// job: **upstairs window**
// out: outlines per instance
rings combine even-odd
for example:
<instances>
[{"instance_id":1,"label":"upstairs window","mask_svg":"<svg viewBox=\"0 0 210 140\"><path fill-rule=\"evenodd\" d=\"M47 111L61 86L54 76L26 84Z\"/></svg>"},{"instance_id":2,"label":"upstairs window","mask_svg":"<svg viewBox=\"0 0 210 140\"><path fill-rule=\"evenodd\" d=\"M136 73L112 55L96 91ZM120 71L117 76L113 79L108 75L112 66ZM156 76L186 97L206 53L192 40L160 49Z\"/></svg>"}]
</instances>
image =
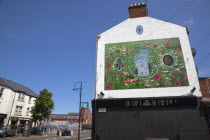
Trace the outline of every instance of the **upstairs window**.
<instances>
[{"instance_id":1,"label":"upstairs window","mask_svg":"<svg viewBox=\"0 0 210 140\"><path fill-rule=\"evenodd\" d=\"M29 96L29 100L28 103L31 104L31 99L33 98Z\"/></svg>"},{"instance_id":2,"label":"upstairs window","mask_svg":"<svg viewBox=\"0 0 210 140\"><path fill-rule=\"evenodd\" d=\"M17 116L21 116L22 114L22 108L24 107L20 106L16 106L15 115Z\"/></svg>"},{"instance_id":3,"label":"upstairs window","mask_svg":"<svg viewBox=\"0 0 210 140\"><path fill-rule=\"evenodd\" d=\"M19 101L24 102L25 96L25 94L23 93L19 93L18 100Z\"/></svg>"},{"instance_id":4,"label":"upstairs window","mask_svg":"<svg viewBox=\"0 0 210 140\"><path fill-rule=\"evenodd\" d=\"M5 88L4 88L0 86L0 97L2 97L3 93L3 92Z\"/></svg>"},{"instance_id":5,"label":"upstairs window","mask_svg":"<svg viewBox=\"0 0 210 140\"><path fill-rule=\"evenodd\" d=\"M30 108L28 107L26 112L26 116L29 116L30 110Z\"/></svg>"}]
</instances>

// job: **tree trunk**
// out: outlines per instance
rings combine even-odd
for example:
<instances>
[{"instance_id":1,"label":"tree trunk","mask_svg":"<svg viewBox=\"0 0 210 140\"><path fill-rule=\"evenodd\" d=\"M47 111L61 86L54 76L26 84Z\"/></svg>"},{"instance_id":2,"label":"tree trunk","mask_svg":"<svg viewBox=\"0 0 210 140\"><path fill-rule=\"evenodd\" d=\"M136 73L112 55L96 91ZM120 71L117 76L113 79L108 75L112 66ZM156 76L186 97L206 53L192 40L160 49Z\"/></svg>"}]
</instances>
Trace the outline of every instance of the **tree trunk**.
<instances>
[{"instance_id":1,"label":"tree trunk","mask_svg":"<svg viewBox=\"0 0 210 140\"><path fill-rule=\"evenodd\" d=\"M42 121L39 122L38 130L38 134L41 135L42 135L42 131L41 126Z\"/></svg>"}]
</instances>

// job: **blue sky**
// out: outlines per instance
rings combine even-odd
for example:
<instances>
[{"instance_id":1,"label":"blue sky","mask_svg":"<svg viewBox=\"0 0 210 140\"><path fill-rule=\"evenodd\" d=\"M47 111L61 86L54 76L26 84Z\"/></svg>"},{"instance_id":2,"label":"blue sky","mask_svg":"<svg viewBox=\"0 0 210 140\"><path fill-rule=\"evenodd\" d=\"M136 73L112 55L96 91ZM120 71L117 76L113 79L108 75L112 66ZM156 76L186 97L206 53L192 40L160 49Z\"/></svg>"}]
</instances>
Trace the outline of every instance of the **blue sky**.
<instances>
[{"instance_id":1,"label":"blue sky","mask_svg":"<svg viewBox=\"0 0 210 140\"><path fill-rule=\"evenodd\" d=\"M142 0L107 0L105 1L99 0L14 0L0 0L0 76L29 87L37 93L42 89L46 88L53 93L53 99L55 103L55 108L53 113L65 113L78 111L79 97L79 93L72 90L75 83L81 79L83 82L83 101L90 102L93 97L94 92L95 60L96 56L95 41L93 37L105 31L128 18L128 6L132 3L145 2ZM205 58L210 52L209 44L210 36L210 20L209 16L210 10L210 0L148 0L149 16L165 21L170 18L169 22L188 27L190 32L189 37L191 47L197 49L197 54L195 57L195 62L198 66L201 77L208 77L210 70L210 56ZM188 6L182 9L189 2Z\"/></svg>"}]
</instances>

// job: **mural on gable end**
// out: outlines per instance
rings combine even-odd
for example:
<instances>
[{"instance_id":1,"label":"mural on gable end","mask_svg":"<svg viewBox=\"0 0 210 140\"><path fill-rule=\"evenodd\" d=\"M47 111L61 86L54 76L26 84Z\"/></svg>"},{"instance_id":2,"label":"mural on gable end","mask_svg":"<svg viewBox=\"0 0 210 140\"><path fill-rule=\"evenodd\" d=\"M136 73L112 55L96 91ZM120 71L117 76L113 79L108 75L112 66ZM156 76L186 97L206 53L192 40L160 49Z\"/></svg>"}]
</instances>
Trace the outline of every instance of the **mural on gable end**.
<instances>
[{"instance_id":1,"label":"mural on gable end","mask_svg":"<svg viewBox=\"0 0 210 140\"><path fill-rule=\"evenodd\" d=\"M183 56L180 42L178 38L170 38L166 39L162 39L139 41L132 42L114 43L105 45L105 82L104 89L107 90L134 89L153 88L172 87L189 86L188 78L186 70Z\"/></svg>"}]
</instances>

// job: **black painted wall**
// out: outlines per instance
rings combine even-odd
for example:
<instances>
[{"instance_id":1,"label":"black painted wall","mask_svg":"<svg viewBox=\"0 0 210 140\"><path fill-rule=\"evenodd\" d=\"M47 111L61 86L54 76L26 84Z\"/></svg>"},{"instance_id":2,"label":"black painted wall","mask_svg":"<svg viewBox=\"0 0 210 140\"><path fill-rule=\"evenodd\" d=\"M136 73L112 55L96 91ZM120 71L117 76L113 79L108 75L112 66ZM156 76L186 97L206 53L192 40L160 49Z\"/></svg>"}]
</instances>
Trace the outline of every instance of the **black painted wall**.
<instances>
[{"instance_id":1,"label":"black painted wall","mask_svg":"<svg viewBox=\"0 0 210 140\"><path fill-rule=\"evenodd\" d=\"M133 108L131 107L127 108L123 107L116 107L113 103L113 108L110 100L92 100L93 116L93 124L92 139L95 140L153 140L151 138L166 138L162 140L209 140L210 140L210 136L205 117L200 109L200 100L195 99L197 100L193 100L192 106L188 106L176 107L177 106L147 108L137 107ZM106 112L100 112L98 111L100 107L104 107L103 104L109 105L106 108ZM160 140L162 139L153 139L156 140Z\"/></svg>"}]
</instances>

